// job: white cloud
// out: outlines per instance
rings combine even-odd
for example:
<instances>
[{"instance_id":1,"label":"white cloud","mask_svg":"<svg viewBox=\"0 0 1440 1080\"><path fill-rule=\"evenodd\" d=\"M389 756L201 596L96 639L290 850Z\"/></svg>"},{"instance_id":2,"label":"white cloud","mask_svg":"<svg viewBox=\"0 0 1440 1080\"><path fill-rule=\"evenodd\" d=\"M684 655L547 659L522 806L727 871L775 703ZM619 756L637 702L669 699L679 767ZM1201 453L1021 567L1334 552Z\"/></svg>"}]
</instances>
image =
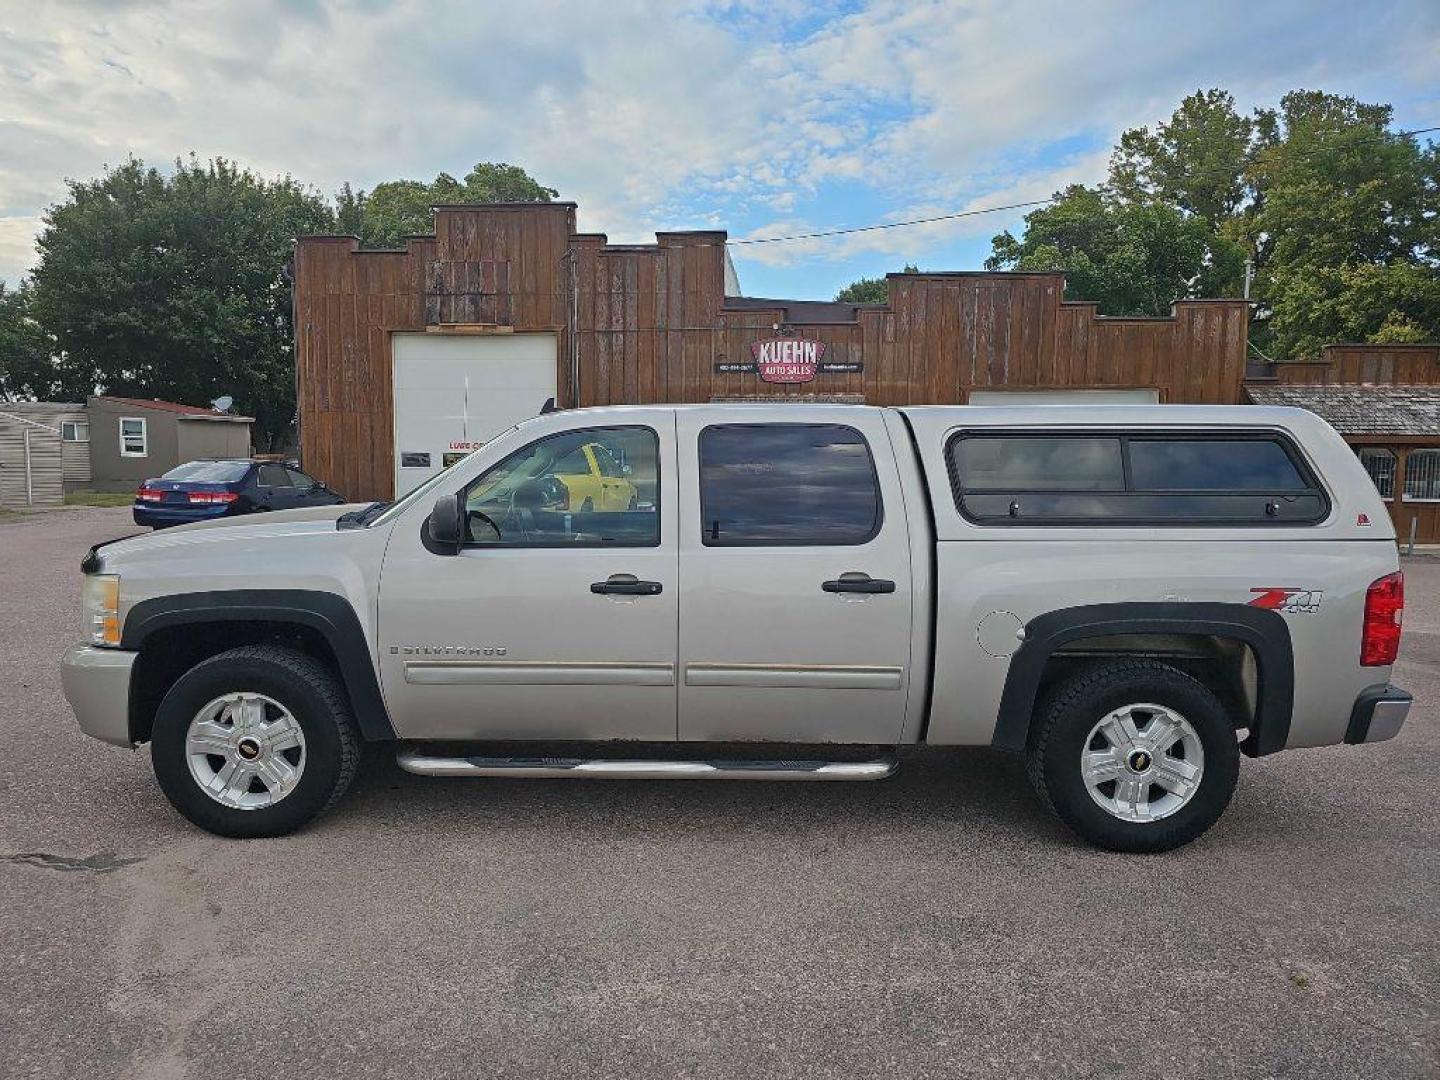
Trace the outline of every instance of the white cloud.
<instances>
[{"instance_id":1,"label":"white cloud","mask_svg":"<svg viewBox=\"0 0 1440 1080\"><path fill-rule=\"evenodd\" d=\"M505 7L452 0L280 0L37 4L32 0L0 0L0 278L15 278L29 262L28 239L44 206L63 197L65 176L90 177L131 153L159 163L189 152L232 157L265 173L287 172L322 189L465 169L478 160L513 160L581 204L583 226L628 241L648 239L655 229L782 219L845 220L846 211L825 201L837 187L867 190L898 219L1053 190L1062 177L1098 179L1091 153L1126 125L1154 120L1196 86L1230 85L1244 102L1265 101L1299 83L1361 94L1422 85L1432 101L1440 9L1422 2L1383 6L1219 3L1200 16L1106 0L1085 7L981 0L876 0L860 8L762 0L572 3L550 0ZM893 234L878 233L753 257L784 263L901 250ZM905 238L903 250L995 226L981 218Z\"/></svg>"},{"instance_id":2,"label":"white cloud","mask_svg":"<svg viewBox=\"0 0 1440 1080\"><path fill-rule=\"evenodd\" d=\"M789 267L816 259L838 264L868 254L886 255L893 261L913 258L917 252L939 248L958 239L992 236L1019 223L1030 209L996 210L1045 199L1073 183L1093 184L1104 176L1109 150L1073 157L1057 167L1017 176L1001 187L960 203L931 201L910 203L885 215L886 222L924 222L913 225L779 243L734 243L735 254L744 260L772 267ZM741 241L830 231L831 227L793 218L768 222L733 239ZM970 216L948 217L958 213Z\"/></svg>"}]
</instances>

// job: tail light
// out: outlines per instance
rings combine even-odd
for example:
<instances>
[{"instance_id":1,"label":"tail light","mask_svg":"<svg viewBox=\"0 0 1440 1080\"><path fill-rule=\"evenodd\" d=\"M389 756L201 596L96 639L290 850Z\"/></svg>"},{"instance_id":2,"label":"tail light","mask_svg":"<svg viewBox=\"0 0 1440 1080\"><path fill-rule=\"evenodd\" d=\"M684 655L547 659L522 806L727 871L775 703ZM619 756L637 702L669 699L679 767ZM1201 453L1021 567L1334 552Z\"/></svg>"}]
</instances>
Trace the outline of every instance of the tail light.
<instances>
[{"instance_id":1,"label":"tail light","mask_svg":"<svg viewBox=\"0 0 1440 1080\"><path fill-rule=\"evenodd\" d=\"M214 492L202 491L188 492L188 502L192 504L207 505L227 504L236 501L238 497L238 493L223 491Z\"/></svg>"},{"instance_id":2,"label":"tail light","mask_svg":"<svg viewBox=\"0 0 1440 1080\"><path fill-rule=\"evenodd\" d=\"M164 494L162 491L146 486L141 486L137 492L137 498L139 501L152 502L159 502L163 500Z\"/></svg>"},{"instance_id":3,"label":"tail light","mask_svg":"<svg viewBox=\"0 0 1440 1080\"><path fill-rule=\"evenodd\" d=\"M1373 582L1367 589L1360 657L1361 666L1388 666L1395 662L1399 650L1404 602L1403 573L1395 572Z\"/></svg>"}]
</instances>

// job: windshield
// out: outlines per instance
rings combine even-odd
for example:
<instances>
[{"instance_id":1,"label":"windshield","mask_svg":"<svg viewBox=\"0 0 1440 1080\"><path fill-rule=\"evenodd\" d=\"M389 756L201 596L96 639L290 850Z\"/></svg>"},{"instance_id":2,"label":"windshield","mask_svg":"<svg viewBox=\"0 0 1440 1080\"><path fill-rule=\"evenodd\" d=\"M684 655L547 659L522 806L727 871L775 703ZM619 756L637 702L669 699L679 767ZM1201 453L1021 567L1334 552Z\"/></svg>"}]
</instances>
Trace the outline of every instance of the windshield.
<instances>
[{"instance_id":1,"label":"windshield","mask_svg":"<svg viewBox=\"0 0 1440 1080\"><path fill-rule=\"evenodd\" d=\"M367 527L388 523L405 511L409 506L413 505L438 488L454 469L471 455L460 458L389 506L372 521L367 523ZM515 425L485 443L479 449L514 430Z\"/></svg>"},{"instance_id":2,"label":"windshield","mask_svg":"<svg viewBox=\"0 0 1440 1080\"><path fill-rule=\"evenodd\" d=\"M163 474L162 480L228 483L241 480L250 468L250 463L241 461L194 461L179 466Z\"/></svg>"}]
</instances>

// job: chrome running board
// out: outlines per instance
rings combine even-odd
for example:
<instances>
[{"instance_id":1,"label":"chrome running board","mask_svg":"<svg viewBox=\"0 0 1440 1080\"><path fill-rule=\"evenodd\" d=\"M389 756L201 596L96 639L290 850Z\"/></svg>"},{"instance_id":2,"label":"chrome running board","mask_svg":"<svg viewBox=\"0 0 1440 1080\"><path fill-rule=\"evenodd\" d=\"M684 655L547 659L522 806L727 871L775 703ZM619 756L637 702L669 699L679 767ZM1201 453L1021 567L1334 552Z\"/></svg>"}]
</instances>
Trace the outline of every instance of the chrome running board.
<instances>
[{"instance_id":1,"label":"chrome running board","mask_svg":"<svg viewBox=\"0 0 1440 1080\"><path fill-rule=\"evenodd\" d=\"M403 770L426 776L473 776L526 778L577 778L646 780L667 779L804 781L852 781L885 779L899 766L895 757L853 762L814 760L773 761L769 760L614 760L546 757L441 757L401 751L396 760Z\"/></svg>"}]
</instances>

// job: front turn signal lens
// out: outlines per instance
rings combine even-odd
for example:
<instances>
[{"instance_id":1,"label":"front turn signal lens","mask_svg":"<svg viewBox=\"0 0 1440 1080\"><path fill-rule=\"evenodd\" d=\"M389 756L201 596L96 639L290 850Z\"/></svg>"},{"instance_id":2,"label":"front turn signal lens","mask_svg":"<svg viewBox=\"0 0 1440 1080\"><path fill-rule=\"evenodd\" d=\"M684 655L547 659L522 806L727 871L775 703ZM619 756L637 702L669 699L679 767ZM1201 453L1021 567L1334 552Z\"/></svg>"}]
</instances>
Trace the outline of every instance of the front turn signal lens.
<instances>
[{"instance_id":1,"label":"front turn signal lens","mask_svg":"<svg viewBox=\"0 0 1440 1080\"><path fill-rule=\"evenodd\" d=\"M119 598L119 576L111 574L91 574L85 576L82 591L85 636L92 644L109 647L117 647L120 643Z\"/></svg>"}]
</instances>

